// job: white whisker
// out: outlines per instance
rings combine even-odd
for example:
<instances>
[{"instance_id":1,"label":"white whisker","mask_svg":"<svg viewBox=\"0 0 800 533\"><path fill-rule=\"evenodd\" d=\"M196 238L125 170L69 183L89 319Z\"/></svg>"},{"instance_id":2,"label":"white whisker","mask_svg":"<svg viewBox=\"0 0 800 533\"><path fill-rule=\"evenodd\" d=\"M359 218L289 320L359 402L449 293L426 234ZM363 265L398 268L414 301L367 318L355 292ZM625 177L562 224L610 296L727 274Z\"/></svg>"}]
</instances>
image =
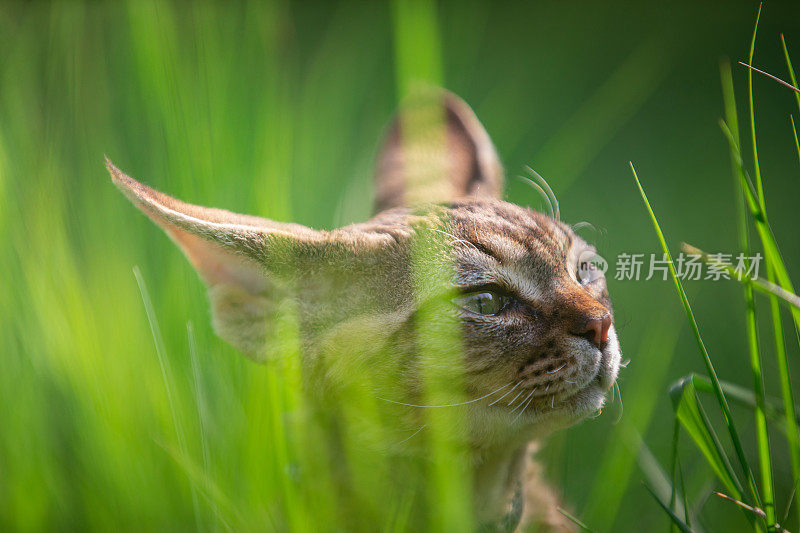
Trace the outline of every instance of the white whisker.
<instances>
[{"instance_id":1,"label":"white whisker","mask_svg":"<svg viewBox=\"0 0 800 533\"><path fill-rule=\"evenodd\" d=\"M551 399L551 409L554 409L554 396L552 396Z\"/></svg>"},{"instance_id":2,"label":"white whisker","mask_svg":"<svg viewBox=\"0 0 800 533\"><path fill-rule=\"evenodd\" d=\"M524 176L516 176L519 178L526 181L530 185L535 188L546 202L549 209L550 214L551 218L555 216L555 212L550 198L543 188L531 179Z\"/></svg>"},{"instance_id":3,"label":"white whisker","mask_svg":"<svg viewBox=\"0 0 800 533\"><path fill-rule=\"evenodd\" d=\"M532 397L536 389L535 389L531 391L529 395L524 398L517 407L516 407L510 412L512 413L524 405L527 400Z\"/></svg>"},{"instance_id":4,"label":"white whisker","mask_svg":"<svg viewBox=\"0 0 800 533\"><path fill-rule=\"evenodd\" d=\"M555 219L560 221L560 210L558 201L552 189L544 178L529 166L528 165L527 170L532 173L532 174L546 189L549 193L555 207Z\"/></svg>"},{"instance_id":5,"label":"white whisker","mask_svg":"<svg viewBox=\"0 0 800 533\"><path fill-rule=\"evenodd\" d=\"M550 374L554 374L558 372L564 368L567 364L566 362L559 367L554 370L550 371L546 371L546 373Z\"/></svg>"},{"instance_id":6,"label":"white whisker","mask_svg":"<svg viewBox=\"0 0 800 533\"><path fill-rule=\"evenodd\" d=\"M524 389L523 391L520 391L507 405L509 406L514 403L515 400L524 393Z\"/></svg>"},{"instance_id":7,"label":"white whisker","mask_svg":"<svg viewBox=\"0 0 800 533\"><path fill-rule=\"evenodd\" d=\"M520 380L515 386L500 397L495 400L489 404L487 406L491 406L495 404L501 400L516 389L522 382Z\"/></svg>"},{"instance_id":8,"label":"white whisker","mask_svg":"<svg viewBox=\"0 0 800 533\"><path fill-rule=\"evenodd\" d=\"M551 385L551 383L547 383L549 384L546 386L545 392L548 392Z\"/></svg>"},{"instance_id":9,"label":"white whisker","mask_svg":"<svg viewBox=\"0 0 800 533\"><path fill-rule=\"evenodd\" d=\"M426 424L424 424L418 428L415 432L408 437L404 439L399 442L395 443L395 446L402 444L406 442L415 436L423 430L426 426Z\"/></svg>"},{"instance_id":10,"label":"white whisker","mask_svg":"<svg viewBox=\"0 0 800 533\"><path fill-rule=\"evenodd\" d=\"M631 361L632 360L628 359L618 365L622 368L627 368L627 367Z\"/></svg>"},{"instance_id":11,"label":"white whisker","mask_svg":"<svg viewBox=\"0 0 800 533\"><path fill-rule=\"evenodd\" d=\"M596 232L597 230L595 226L589 222L587 221L582 221L576 223L572 225L573 230L577 232L578 231L582 229L587 227Z\"/></svg>"},{"instance_id":12,"label":"white whisker","mask_svg":"<svg viewBox=\"0 0 800 533\"><path fill-rule=\"evenodd\" d=\"M456 243L462 243L471 246L476 250L480 252L480 251L474 243L458 238L450 233L439 229L433 228L427 228L427 229L441 233L453 239L450 244L452 245Z\"/></svg>"},{"instance_id":13,"label":"white whisker","mask_svg":"<svg viewBox=\"0 0 800 533\"><path fill-rule=\"evenodd\" d=\"M513 425L522 415L526 410L529 404L533 401L533 397L531 397L527 402L522 409L511 423Z\"/></svg>"},{"instance_id":14,"label":"white whisker","mask_svg":"<svg viewBox=\"0 0 800 533\"><path fill-rule=\"evenodd\" d=\"M572 384L576 384L578 382L569 380L568 379L564 379L565 382Z\"/></svg>"},{"instance_id":15,"label":"white whisker","mask_svg":"<svg viewBox=\"0 0 800 533\"><path fill-rule=\"evenodd\" d=\"M620 407L620 411L617 419L614 423L614 425L618 424L620 422L624 412L624 407L621 393L621 389L620 389L617 381L614 382L614 387L616 388L618 396L619 396Z\"/></svg>"},{"instance_id":16,"label":"white whisker","mask_svg":"<svg viewBox=\"0 0 800 533\"><path fill-rule=\"evenodd\" d=\"M468 404L476 402L488 397L511 385L510 384L506 384L501 387L481 397L471 400L463 402L451 404L433 405L422 405L405 403L392 400L380 397L376 397L380 400L395 404L413 407L428 408L450 407Z\"/></svg>"}]
</instances>

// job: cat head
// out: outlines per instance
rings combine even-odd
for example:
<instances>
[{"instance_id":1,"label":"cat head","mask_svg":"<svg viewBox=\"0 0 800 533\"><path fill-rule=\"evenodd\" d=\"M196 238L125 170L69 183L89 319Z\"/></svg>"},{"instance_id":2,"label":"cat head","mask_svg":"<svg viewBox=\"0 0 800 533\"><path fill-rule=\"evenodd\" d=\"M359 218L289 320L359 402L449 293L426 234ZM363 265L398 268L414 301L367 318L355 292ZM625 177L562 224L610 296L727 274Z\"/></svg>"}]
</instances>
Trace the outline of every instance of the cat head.
<instances>
[{"instance_id":1,"label":"cat head","mask_svg":"<svg viewBox=\"0 0 800 533\"><path fill-rule=\"evenodd\" d=\"M376 165L376 215L367 222L327 231L187 204L145 186L106 162L114 183L182 249L208 287L216 333L243 352L260 361L269 356L273 341L273 321L288 300L297 312L305 352L326 381L336 384L359 372L379 376L375 391L392 404L421 404L421 361L429 361L466 394L472 433L508 436L509 427L527 435L567 425L601 407L619 369L620 353L603 272L585 266L595 250L565 224L537 212L501 201L504 173L488 135L468 106L452 94L439 92L409 102L388 131Z\"/></svg>"}]
</instances>

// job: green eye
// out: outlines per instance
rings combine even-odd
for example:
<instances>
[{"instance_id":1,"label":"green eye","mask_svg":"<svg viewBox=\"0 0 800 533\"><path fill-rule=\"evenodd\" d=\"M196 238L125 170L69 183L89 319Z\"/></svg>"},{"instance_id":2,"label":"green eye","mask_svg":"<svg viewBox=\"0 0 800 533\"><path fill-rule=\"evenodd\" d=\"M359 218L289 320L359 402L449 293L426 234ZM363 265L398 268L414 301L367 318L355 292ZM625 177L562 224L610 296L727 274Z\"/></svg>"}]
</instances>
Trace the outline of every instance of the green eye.
<instances>
[{"instance_id":1,"label":"green eye","mask_svg":"<svg viewBox=\"0 0 800 533\"><path fill-rule=\"evenodd\" d=\"M489 316L498 314L507 306L510 301L509 297L493 292L486 291L469 294L455 298L452 301L461 308L472 313L480 315Z\"/></svg>"}]
</instances>

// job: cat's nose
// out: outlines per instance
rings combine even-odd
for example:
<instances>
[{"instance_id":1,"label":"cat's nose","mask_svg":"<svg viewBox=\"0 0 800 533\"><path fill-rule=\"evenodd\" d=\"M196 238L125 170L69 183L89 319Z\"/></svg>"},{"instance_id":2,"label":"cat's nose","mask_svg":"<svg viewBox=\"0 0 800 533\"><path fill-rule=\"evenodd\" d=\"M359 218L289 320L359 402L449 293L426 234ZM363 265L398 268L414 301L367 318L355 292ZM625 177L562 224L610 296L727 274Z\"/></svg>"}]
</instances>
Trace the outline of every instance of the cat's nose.
<instances>
[{"instance_id":1,"label":"cat's nose","mask_svg":"<svg viewBox=\"0 0 800 533\"><path fill-rule=\"evenodd\" d=\"M610 315L606 313L600 317L588 318L582 325L572 332L575 335L583 337L587 339L600 349L608 338L608 334L612 321Z\"/></svg>"}]
</instances>

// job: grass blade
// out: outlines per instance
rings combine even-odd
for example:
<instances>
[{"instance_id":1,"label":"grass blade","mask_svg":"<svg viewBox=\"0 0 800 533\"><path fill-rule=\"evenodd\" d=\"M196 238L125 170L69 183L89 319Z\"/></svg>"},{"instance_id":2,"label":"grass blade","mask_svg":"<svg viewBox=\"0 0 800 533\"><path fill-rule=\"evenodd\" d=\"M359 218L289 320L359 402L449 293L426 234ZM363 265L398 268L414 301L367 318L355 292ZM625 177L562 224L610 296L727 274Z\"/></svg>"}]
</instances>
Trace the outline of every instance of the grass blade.
<instances>
[{"instance_id":1,"label":"grass blade","mask_svg":"<svg viewBox=\"0 0 800 533\"><path fill-rule=\"evenodd\" d=\"M590 528L582 521L564 509L558 506L557 510L561 514L579 527L583 531L593 533L593 530Z\"/></svg>"},{"instance_id":2,"label":"grass blade","mask_svg":"<svg viewBox=\"0 0 800 533\"><path fill-rule=\"evenodd\" d=\"M722 129L731 147L732 153L736 153L737 163L741 170L740 174L743 191L761 241L768 266L768 274L775 279L781 288L792 294L795 292L773 234L767 220L766 213L755 194L751 189L747 181L739 148L726 124L721 122ZM773 329L776 334L776 348L783 348L778 357L779 377L786 415L785 420L786 430L792 464L793 479L800 479L800 440L788 365L782 333L778 334L781 327L779 317L773 316ZM795 324L795 328L800 329L800 309L791 306L790 311ZM800 509L798 509L798 517L800 520Z\"/></svg>"},{"instance_id":3,"label":"grass blade","mask_svg":"<svg viewBox=\"0 0 800 533\"><path fill-rule=\"evenodd\" d=\"M794 485L795 490L800 480L800 440L795 409L788 368L788 360L779 361L779 373L786 412L786 431L789 444ZM781 34L781 43L792 85L797 86L797 81L786 43L783 34ZM797 153L800 162L800 146L793 117L790 114L790 120ZM795 321L795 331L797 334L800 329L798 325L798 314L796 310L792 310L792 314ZM796 103L800 112L800 94L794 93ZM800 524L800 505L796 505L796 509L798 521ZM800 344L800 336L797 343Z\"/></svg>"},{"instance_id":4,"label":"grass blade","mask_svg":"<svg viewBox=\"0 0 800 533\"><path fill-rule=\"evenodd\" d=\"M677 526L680 531L684 533L693 533L693 529L689 526L679 517L665 504L661 501L655 493L648 485L643 483L644 486L654 499L670 518L675 526Z\"/></svg>"},{"instance_id":5,"label":"grass blade","mask_svg":"<svg viewBox=\"0 0 800 533\"><path fill-rule=\"evenodd\" d=\"M755 298L752 284L746 284L744 288L745 312L748 351L750 359L755 395L754 413L761 479L767 513L768 523L774 523L774 501L772 471L766 416L764 410L764 384L759 346ZM736 163L736 154L731 150L730 154L736 195L738 222L738 236L741 249L745 257L751 257L751 248L747 222L744 216L744 204L741 175L743 170ZM722 70L722 80L726 119L731 125L731 131L735 144L739 143L738 121L731 73L730 69ZM750 91L749 95L751 126L751 132L753 136L753 151L756 167L758 169L752 93L752 72L748 71ZM750 63L753 57L758 19L758 15L750 48ZM759 199L763 197L759 171L758 174Z\"/></svg>"},{"instance_id":6,"label":"grass blade","mask_svg":"<svg viewBox=\"0 0 800 533\"><path fill-rule=\"evenodd\" d=\"M168 403L180 451L184 456L188 456L188 450L186 440L179 420L172 388L172 378L168 362L166 358L166 349L154 309L146 284L139 268L135 266L133 270L140 292L152 334L160 366L162 377L167 395ZM197 488L194 479L186 474L190 482L191 495L196 524L199 530L200 521Z\"/></svg>"},{"instance_id":7,"label":"grass blade","mask_svg":"<svg viewBox=\"0 0 800 533\"><path fill-rule=\"evenodd\" d=\"M670 508L675 512L678 492L678 487L680 487L680 491L684 513L684 517L686 524L691 526L690 511L687 500L683 475L678 450L681 422L676 415L674 426L672 446L672 489L670 499Z\"/></svg>"},{"instance_id":8,"label":"grass blade","mask_svg":"<svg viewBox=\"0 0 800 533\"><path fill-rule=\"evenodd\" d=\"M764 385L760 359L756 343L755 350L751 349L751 360L757 404L756 413L756 423L759 457L764 495L764 508L767 524L775 524L776 520L774 501L774 494L768 436L765 417L763 412L764 396ZM793 399L788 372L788 362L779 305L776 296L770 296L770 307L775 345L781 384L787 411L793 409ZM757 221L758 226L766 226L768 218L758 155L755 126L752 76L753 70L748 69L748 105L750 120L750 128L753 156L753 166L758 194L758 200L764 222ZM765 245L767 276L769 282L775 282L776 268L781 268L786 276L782 261L777 253L767 253ZM761 8L761 5L755 22L748 61L749 65L753 63L756 36ZM787 431L791 449L797 449L797 429ZM788 428L797 423L793 417L787 420ZM751 327L755 335L755 324ZM789 287L783 287L793 292ZM795 476L798 470L794 470Z\"/></svg>"},{"instance_id":9,"label":"grass blade","mask_svg":"<svg viewBox=\"0 0 800 533\"><path fill-rule=\"evenodd\" d=\"M659 224L636 173L634 166L630 163L631 169L638 188L649 214L663 252L668 260L668 267L680 299L682 303L703 359L707 372L711 379L715 395L722 411L724 421L735 449L738 461L746 476L750 491L755 502L760 506L760 499L754 477L745 456L738 433L735 427L731 412L712 363L699 331L697 323L685 292L675 270L674 264Z\"/></svg>"},{"instance_id":10,"label":"grass blade","mask_svg":"<svg viewBox=\"0 0 800 533\"><path fill-rule=\"evenodd\" d=\"M755 397L752 391L738 385L722 381L721 384L727 398L740 405L750 408L755 408ZM693 374L689 374L676 382L672 387L673 388L685 380L691 380L695 388L698 392L713 394L714 390L710 380L704 376ZM768 418L777 422L782 421L785 415L785 410L781 401L773 398L767 397L765 400L765 412Z\"/></svg>"},{"instance_id":11,"label":"grass blade","mask_svg":"<svg viewBox=\"0 0 800 533\"><path fill-rule=\"evenodd\" d=\"M700 249L685 243L681 247L687 254L700 256L703 261L725 270L730 277L736 279L742 283L749 284L754 288L767 295L778 297L790 306L800 309L800 296L790 292L775 284L760 278L754 278L736 269L733 265L719 260Z\"/></svg>"},{"instance_id":12,"label":"grass blade","mask_svg":"<svg viewBox=\"0 0 800 533\"><path fill-rule=\"evenodd\" d=\"M798 159L800 162L800 143L798 139L797 133L793 117L794 116L790 115L790 122L792 127L793 135L793 136L795 143L796 150L798 154Z\"/></svg>"},{"instance_id":13,"label":"grass blade","mask_svg":"<svg viewBox=\"0 0 800 533\"><path fill-rule=\"evenodd\" d=\"M765 209L763 202L764 195L763 188L758 161L758 155L755 128L753 99L752 76L752 70L748 70L748 89L749 105L750 127L753 156L754 158L753 162L754 166L756 185L759 200L759 204L763 212ZM749 50L748 63L752 65L754 54L756 37L762 6L760 3L758 10L755 23Z\"/></svg>"},{"instance_id":14,"label":"grass blade","mask_svg":"<svg viewBox=\"0 0 800 533\"><path fill-rule=\"evenodd\" d=\"M739 499L744 494L744 490L732 467L724 450L699 400L693 381L689 379L676 384L670 392L676 417L706 459L709 465L726 488Z\"/></svg>"},{"instance_id":15,"label":"grass blade","mask_svg":"<svg viewBox=\"0 0 800 533\"><path fill-rule=\"evenodd\" d=\"M780 36L782 48L790 77L791 82L793 86L797 87L797 81L793 67L785 40L783 34ZM799 111L800 109L800 94L796 93L794 95Z\"/></svg>"}]
</instances>

